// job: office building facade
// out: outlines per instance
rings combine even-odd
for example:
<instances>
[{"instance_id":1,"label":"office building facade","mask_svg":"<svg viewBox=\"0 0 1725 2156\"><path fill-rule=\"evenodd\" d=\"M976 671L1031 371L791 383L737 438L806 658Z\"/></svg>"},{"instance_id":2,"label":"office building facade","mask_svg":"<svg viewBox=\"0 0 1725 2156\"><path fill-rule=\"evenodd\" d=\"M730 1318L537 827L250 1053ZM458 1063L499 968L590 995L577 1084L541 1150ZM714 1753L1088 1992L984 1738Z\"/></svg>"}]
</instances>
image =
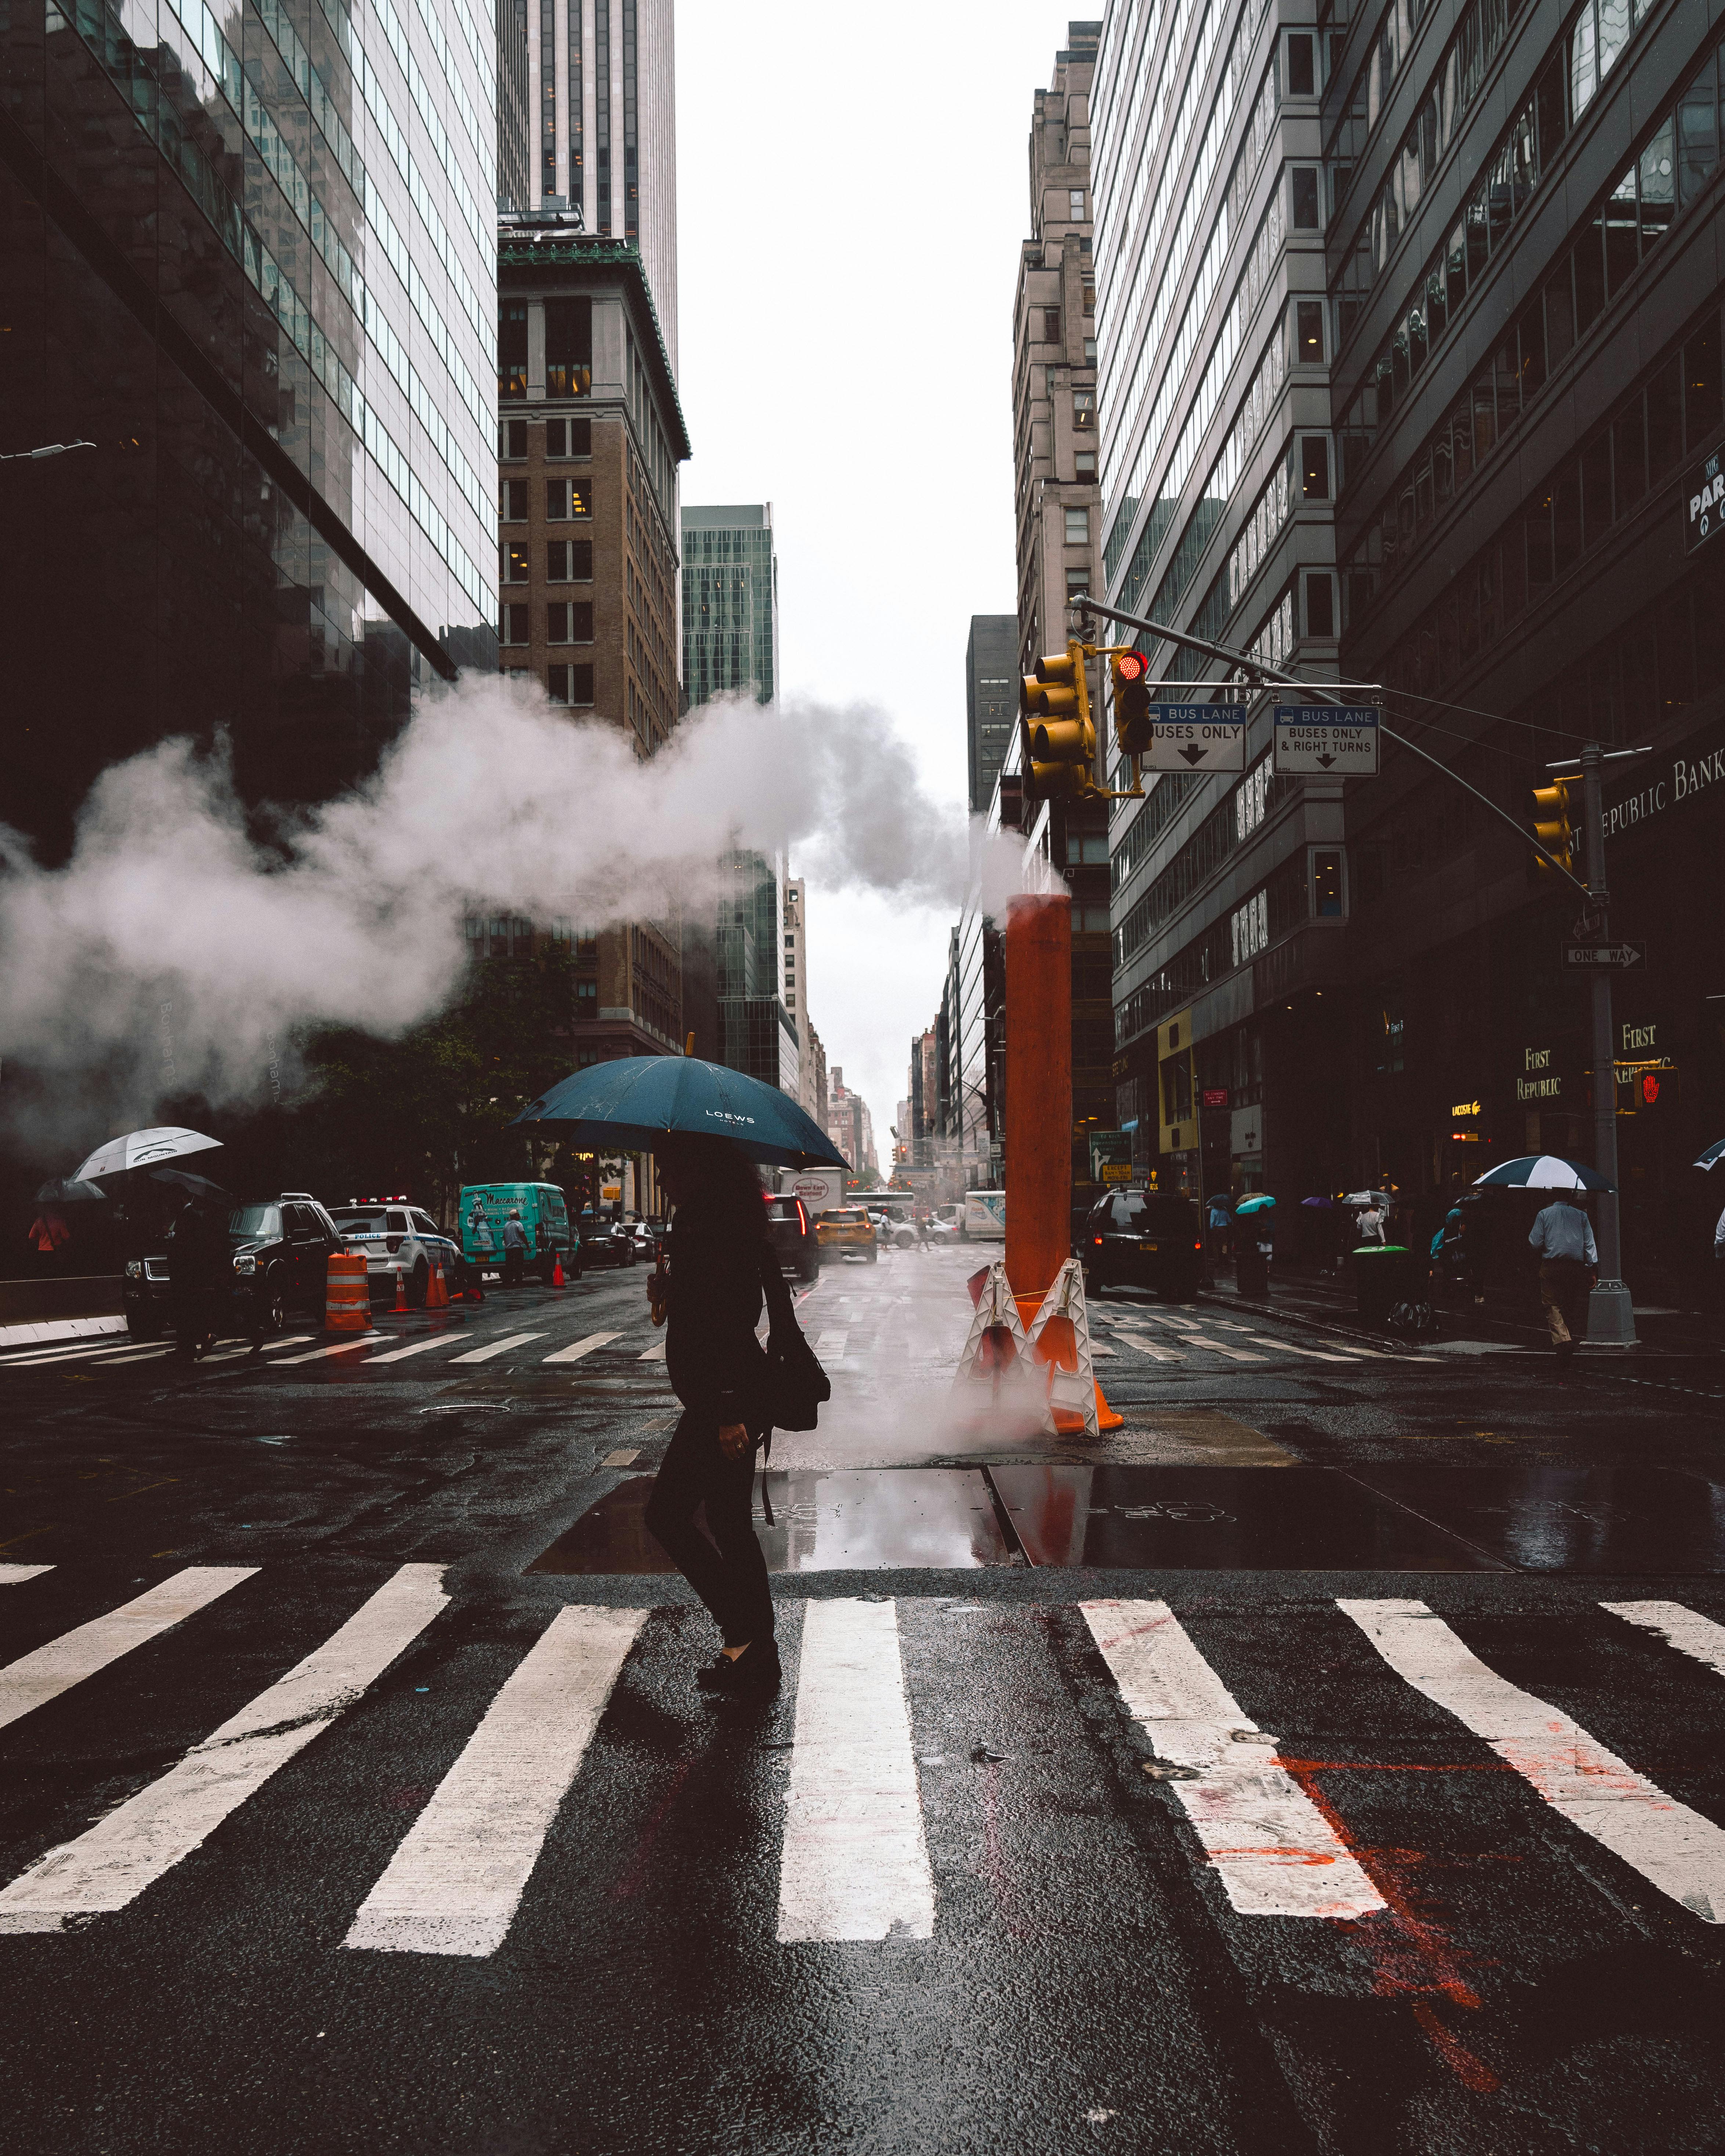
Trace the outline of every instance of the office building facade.
<instances>
[{"instance_id":1,"label":"office building facade","mask_svg":"<svg viewBox=\"0 0 1725 2156\"><path fill-rule=\"evenodd\" d=\"M1103 577L1112 603L1296 673L1335 680L1337 644L1321 124L1322 57L1313 27L1288 24L1260 0L1232 10L1169 10L1153 0L1117 0L1106 18L1092 90ZM1337 982L1343 965L1340 780L1279 780L1271 774L1270 699L1252 705L1239 772L1149 775L1144 799L1116 804L1110 828L1117 1119L1135 1132L1134 1167L1185 1194L1276 1180L1323 1190L1344 1172L1325 1089L1340 1050ZM1199 699L1230 698L1226 667L1145 637L1153 679L1188 684ZM1280 1100L1266 1116L1266 1066L1277 1072Z\"/></svg>"},{"instance_id":2,"label":"office building facade","mask_svg":"<svg viewBox=\"0 0 1725 2156\"><path fill-rule=\"evenodd\" d=\"M805 1112L824 1130L826 1124L825 1101L826 1075L824 1051L810 1016L808 933L805 885L801 878L785 879L783 901L784 1004L796 1031L798 1045L798 1098Z\"/></svg>"},{"instance_id":3,"label":"office building facade","mask_svg":"<svg viewBox=\"0 0 1725 2156\"><path fill-rule=\"evenodd\" d=\"M879 1181L879 1166L870 1109L863 1097L845 1086L842 1066L833 1065L829 1076L828 1133L850 1165L852 1178L859 1183L872 1184Z\"/></svg>"},{"instance_id":4,"label":"office building facade","mask_svg":"<svg viewBox=\"0 0 1725 2156\"><path fill-rule=\"evenodd\" d=\"M588 234L634 245L641 256L674 369L678 349L674 0L525 0L527 78L533 141L528 209L569 213Z\"/></svg>"},{"instance_id":5,"label":"office building facade","mask_svg":"<svg viewBox=\"0 0 1725 2156\"><path fill-rule=\"evenodd\" d=\"M413 690L495 658L495 521L489 351L495 322L496 54L494 29L463 0L350 12L341 0L268 0L236 17L195 0L144 0L143 6L14 8L4 30L8 92L0 118L0 278L8 295L0 391L8 449L93 444L8 471L0 547L15 636L8 659L12 728L0 814L54 852L65 844L71 808L103 767L168 735L228 736L243 793L303 802L362 774L404 719Z\"/></svg>"},{"instance_id":6,"label":"office building facade","mask_svg":"<svg viewBox=\"0 0 1725 2156\"><path fill-rule=\"evenodd\" d=\"M1019 629L1015 614L973 615L966 654L966 703L968 799L972 814L984 816L1017 721Z\"/></svg>"}]
</instances>

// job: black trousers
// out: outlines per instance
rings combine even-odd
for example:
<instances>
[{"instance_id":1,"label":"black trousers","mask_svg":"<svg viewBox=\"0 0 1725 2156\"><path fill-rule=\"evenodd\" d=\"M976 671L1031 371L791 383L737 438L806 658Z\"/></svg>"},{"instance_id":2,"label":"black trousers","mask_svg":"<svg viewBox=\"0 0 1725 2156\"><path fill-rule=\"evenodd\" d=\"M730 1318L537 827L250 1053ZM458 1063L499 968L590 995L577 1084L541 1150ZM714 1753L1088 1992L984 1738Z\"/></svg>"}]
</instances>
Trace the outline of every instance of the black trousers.
<instances>
[{"instance_id":1,"label":"black trousers","mask_svg":"<svg viewBox=\"0 0 1725 2156\"><path fill-rule=\"evenodd\" d=\"M734 1461L725 1455L718 1441L719 1419L713 1409L685 1409L672 1436L645 1509L646 1527L693 1587L720 1628L726 1646L773 1639L773 1612L764 1558L755 1534L751 1512L755 1450ZM710 1537L696 1526L694 1515L704 1502Z\"/></svg>"},{"instance_id":2,"label":"black trousers","mask_svg":"<svg viewBox=\"0 0 1725 2156\"><path fill-rule=\"evenodd\" d=\"M506 1247L503 1258L501 1285L506 1288L519 1287L521 1284L524 1267L525 1250L519 1247Z\"/></svg>"}]
</instances>

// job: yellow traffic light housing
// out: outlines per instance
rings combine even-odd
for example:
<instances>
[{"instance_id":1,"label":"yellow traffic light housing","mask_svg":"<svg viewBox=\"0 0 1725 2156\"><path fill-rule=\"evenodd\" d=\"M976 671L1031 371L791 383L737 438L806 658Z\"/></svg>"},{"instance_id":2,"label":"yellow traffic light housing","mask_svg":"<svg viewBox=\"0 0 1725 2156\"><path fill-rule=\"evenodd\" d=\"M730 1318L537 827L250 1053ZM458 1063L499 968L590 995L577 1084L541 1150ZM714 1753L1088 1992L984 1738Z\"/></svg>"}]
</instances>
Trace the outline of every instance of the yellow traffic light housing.
<instances>
[{"instance_id":1,"label":"yellow traffic light housing","mask_svg":"<svg viewBox=\"0 0 1725 2156\"><path fill-rule=\"evenodd\" d=\"M1075 639L1064 654L1048 654L1039 660L1034 672L1022 677L1028 792L1033 799L1082 798L1096 792L1096 736L1089 706L1086 647Z\"/></svg>"},{"instance_id":2,"label":"yellow traffic light housing","mask_svg":"<svg viewBox=\"0 0 1725 2156\"><path fill-rule=\"evenodd\" d=\"M1111 670L1113 699L1114 733L1117 747L1122 756L1137 759L1149 752L1152 739L1151 701L1148 680L1148 660L1142 652L1127 649L1111 654Z\"/></svg>"},{"instance_id":3,"label":"yellow traffic light housing","mask_svg":"<svg viewBox=\"0 0 1725 2156\"><path fill-rule=\"evenodd\" d=\"M1533 789L1534 813L1534 834L1547 855L1564 870L1574 872L1576 833L1571 815L1571 788L1579 783L1573 779L1559 779L1548 785ZM1539 858L1540 867L1549 868L1550 862Z\"/></svg>"}]
</instances>

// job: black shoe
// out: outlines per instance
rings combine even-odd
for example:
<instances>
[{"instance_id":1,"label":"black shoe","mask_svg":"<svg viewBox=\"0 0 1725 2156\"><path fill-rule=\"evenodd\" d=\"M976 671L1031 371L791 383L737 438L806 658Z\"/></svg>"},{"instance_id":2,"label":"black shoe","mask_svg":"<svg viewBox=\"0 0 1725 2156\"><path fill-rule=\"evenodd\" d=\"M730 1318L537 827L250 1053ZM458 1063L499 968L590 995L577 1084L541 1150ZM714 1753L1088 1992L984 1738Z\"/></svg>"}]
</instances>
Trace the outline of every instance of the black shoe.
<instances>
[{"instance_id":1,"label":"black shoe","mask_svg":"<svg viewBox=\"0 0 1725 2156\"><path fill-rule=\"evenodd\" d=\"M776 1645L770 1643L762 1645L751 1645L742 1655L734 1658L721 1653L711 1663L696 1672L697 1686L710 1694L756 1698L769 1698L778 1692L782 1681L782 1668Z\"/></svg>"}]
</instances>

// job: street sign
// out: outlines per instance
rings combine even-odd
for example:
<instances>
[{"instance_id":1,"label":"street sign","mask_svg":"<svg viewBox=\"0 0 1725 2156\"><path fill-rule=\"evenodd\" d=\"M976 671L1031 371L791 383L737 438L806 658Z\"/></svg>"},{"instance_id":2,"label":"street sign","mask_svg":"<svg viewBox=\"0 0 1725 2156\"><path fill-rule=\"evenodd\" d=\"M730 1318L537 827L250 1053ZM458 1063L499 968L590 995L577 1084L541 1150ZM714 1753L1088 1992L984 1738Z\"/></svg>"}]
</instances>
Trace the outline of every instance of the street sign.
<instances>
[{"instance_id":1,"label":"street sign","mask_svg":"<svg viewBox=\"0 0 1725 2156\"><path fill-rule=\"evenodd\" d=\"M1205 1110L1222 1110L1230 1107L1230 1089L1224 1087L1212 1087L1201 1090L1201 1106Z\"/></svg>"},{"instance_id":2,"label":"street sign","mask_svg":"<svg viewBox=\"0 0 1725 2156\"><path fill-rule=\"evenodd\" d=\"M1686 552L1693 552L1725 523L1725 449L1715 452L1688 475L1684 490L1686 503Z\"/></svg>"},{"instance_id":3,"label":"street sign","mask_svg":"<svg viewBox=\"0 0 1725 2156\"><path fill-rule=\"evenodd\" d=\"M1276 775L1372 776L1378 771L1379 711L1373 706L1276 705L1274 712L1274 771Z\"/></svg>"},{"instance_id":4,"label":"street sign","mask_svg":"<svg viewBox=\"0 0 1725 2156\"><path fill-rule=\"evenodd\" d=\"M1647 947L1645 942L1623 942L1610 944L1564 944L1563 959L1565 970L1600 971L1628 970L1641 967L1645 963Z\"/></svg>"},{"instance_id":5,"label":"street sign","mask_svg":"<svg viewBox=\"0 0 1725 2156\"><path fill-rule=\"evenodd\" d=\"M1101 1131L1091 1128L1087 1132L1092 1181L1105 1184L1132 1182L1132 1134L1121 1130Z\"/></svg>"},{"instance_id":6,"label":"street sign","mask_svg":"<svg viewBox=\"0 0 1725 2156\"><path fill-rule=\"evenodd\" d=\"M1148 706L1151 725L1150 747L1142 762L1152 770L1191 771L1240 771L1244 769L1247 706L1244 704L1153 702Z\"/></svg>"}]
</instances>

